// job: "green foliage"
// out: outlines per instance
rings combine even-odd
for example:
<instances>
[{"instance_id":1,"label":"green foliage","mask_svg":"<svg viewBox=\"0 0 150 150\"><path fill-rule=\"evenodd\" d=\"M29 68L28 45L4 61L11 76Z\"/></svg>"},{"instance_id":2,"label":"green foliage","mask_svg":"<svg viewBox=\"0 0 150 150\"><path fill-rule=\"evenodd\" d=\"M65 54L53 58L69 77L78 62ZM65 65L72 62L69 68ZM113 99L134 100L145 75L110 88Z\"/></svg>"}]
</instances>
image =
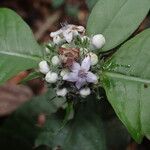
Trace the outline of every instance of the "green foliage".
<instances>
[{"instance_id":1,"label":"green foliage","mask_svg":"<svg viewBox=\"0 0 150 150\"><path fill-rule=\"evenodd\" d=\"M87 27L88 31L88 34L92 35L94 34L98 34L100 33L104 35L106 39L106 44L103 48L102 51L106 51L114 48L123 42L137 29L139 25L147 14L150 8L150 1L148 0L103 0L99 0L93 9L88 21Z\"/></svg>"},{"instance_id":2,"label":"green foliage","mask_svg":"<svg viewBox=\"0 0 150 150\"><path fill-rule=\"evenodd\" d=\"M1 71L0 78L0 84L4 83L7 80L21 71L31 68L36 67L42 56L41 47L37 44L29 27L28 26L16 13L9 9L1 8L3 9L0 9L0 55L0 73Z\"/></svg>"},{"instance_id":3,"label":"green foliage","mask_svg":"<svg viewBox=\"0 0 150 150\"><path fill-rule=\"evenodd\" d=\"M106 140L108 148L108 150L110 149L119 150L125 150L127 146L130 142L131 139L123 124L121 124L120 120L114 117L115 118L108 119L110 120L105 120L104 122L105 130Z\"/></svg>"},{"instance_id":4,"label":"green foliage","mask_svg":"<svg viewBox=\"0 0 150 150\"><path fill-rule=\"evenodd\" d=\"M32 149L33 146L37 146L46 145L52 148L54 148L59 145L66 150L76 150L80 149L85 150L105 150L108 145L115 143L114 147L120 148L125 147L124 143L128 143L129 136L120 123L114 119L106 121L103 117L103 109L93 96L86 100L74 107L73 103L65 111L59 108L65 105L66 99L57 97L55 91L51 89L45 95L34 98L16 111L2 126L0 130L0 149ZM109 101L120 119L127 128L133 137L137 142L141 142L143 136L150 137L150 102L149 100L150 96L149 92L150 88L150 68L149 63L150 53L150 49L149 45L150 41L150 28L127 42L108 60L104 64L100 77ZM3 9L0 10L0 69L1 73L0 78L0 84L4 82L21 71L31 68L36 67L39 62L42 58L43 54L40 47L35 40L31 31L26 23L14 12L8 9ZM150 0L110 0L99 0L93 10L88 21L88 33L92 35L102 33L106 39L106 44L102 50L102 51L106 51L116 47L126 40L137 28L148 12L150 8ZM46 124L41 127L37 125L38 120L37 119L40 114L46 114ZM41 74L33 72L22 83L41 76ZM76 14L78 7L74 6L75 10L69 6L67 11L74 15ZM55 3L55 7L59 7L64 1L52 1ZM89 7L91 8L97 0L91 1L87 0ZM71 110L75 110L74 119L70 118L70 114L74 112ZM120 139L119 144L114 142L117 140L113 137L115 136ZM6 145L9 138L11 142L10 145ZM96 107L101 107L99 112ZM113 114L106 109L108 113Z\"/></svg>"},{"instance_id":5,"label":"green foliage","mask_svg":"<svg viewBox=\"0 0 150 150\"><path fill-rule=\"evenodd\" d=\"M113 56L112 58L105 63L104 68L102 75L102 80L104 88L105 88L108 99L111 104L119 117L128 129L132 136L137 142L141 141L144 135L148 137L150 136L150 108L149 110L150 102L149 100L150 96L150 67L149 63L150 57L150 49L149 45L150 41L150 29L148 29L143 32L124 44Z\"/></svg>"},{"instance_id":6,"label":"green foliage","mask_svg":"<svg viewBox=\"0 0 150 150\"><path fill-rule=\"evenodd\" d=\"M99 116L95 113L94 108L96 107L91 107L93 102L90 101L94 99L89 99L90 103L82 104L75 114L75 118L63 128L61 128L62 124L62 121L55 117L53 117L49 118L45 127L45 131L40 134L36 141L36 146L41 145L47 145L53 148L54 148L58 145L59 145L65 150L76 150L80 149L85 150L104 150L106 149L105 136L104 131L103 124Z\"/></svg>"},{"instance_id":7,"label":"green foliage","mask_svg":"<svg viewBox=\"0 0 150 150\"><path fill-rule=\"evenodd\" d=\"M58 108L62 106L65 102L65 99L56 97L55 94L55 93L52 89L48 91L46 95L44 95L37 97L34 98L30 101L25 104L16 111L13 115L9 117L1 127L0 130L0 138L3 138L3 144L1 141L0 148L0 149L7 148L4 150L10 149L16 145L18 146L18 149L23 149L28 146L28 147L32 146L33 147L35 139L42 130L42 128L38 126L38 116L41 114L45 114L47 118L48 117L52 115L51 114L56 112ZM11 141L10 145L4 145L9 141L7 140L11 139ZM18 143L20 142L23 144L22 145ZM18 138L19 140L19 141L17 140Z\"/></svg>"}]
</instances>

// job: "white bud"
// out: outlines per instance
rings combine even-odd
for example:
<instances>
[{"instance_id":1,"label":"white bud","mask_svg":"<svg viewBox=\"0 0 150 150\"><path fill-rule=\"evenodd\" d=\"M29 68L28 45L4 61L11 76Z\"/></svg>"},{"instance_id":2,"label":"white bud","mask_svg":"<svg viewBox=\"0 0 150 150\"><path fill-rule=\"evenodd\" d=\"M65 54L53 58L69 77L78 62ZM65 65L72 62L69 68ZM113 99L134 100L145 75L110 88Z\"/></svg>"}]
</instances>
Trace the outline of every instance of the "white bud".
<instances>
[{"instance_id":1,"label":"white bud","mask_svg":"<svg viewBox=\"0 0 150 150\"><path fill-rule=\"evenodd\" d=\"M53 83L57 82L58 78L58 74L54 72L49 71L46 75L45 78L45 80L49 83Z\"/></svg>"},{"instance_id":2,"label":"white bud","mask_svg":"<svg viewBox=\"0 0 150 150\"><path fill-rule=\"evenodd\" d=\"M95 53L91 52L87 54L90 56L91 60L91 65L96 65L98 62L98 57Z\"/></svg>"},{"instance_id":3,"label":"white bud","mask_svg":"<svg viewBox=\"0 0 150 150\"><path fill-rule=\"evenodd\" d=\"M60 60L58 56L53 56L51 60L52 64L55 66L59 65L60 64Z\"/></svg>"},{"instance_id":4,"label":"white bud","mask_svg":"<svg viewBox=\"0 0 150 150\"><path fill-rule=\"evenodd\" d=\"M66 88L62 88L64 89L58 89L56 92L56 93L58 96L62 96L62 97L66 96L67 92L68 92Z\"/></svg>"},{"instance_id":5,"label":"white bud","mask_svg":"<svg viewBox=\"0 0 150 150\"><path fill-rule=\"evenodd\" d=\"M69 71L68 69L64 69L60 72L60 76L63 77L70 72Z\"/></svg>"},{"instance_id":6,"label":"white bud","mask_svg":"<svg viewBox=\"0 0 150 150\"><path fill-rule=\"evenodd\" d=\"M43 62L42 60L39 64L39 71L44 74L48 73L50 69L49 70L49 66L47 62L43 60Z\"/></svg>"},{"instance_id":7,"label":"white bud","mask_svg":"<svg viewBox=\"0 0 150 150\"><path fill-rule=\"evenodd\" d=\"M82 97L84 98L91 94L91 92L90 88L82 88L80 91L81 98Z\"/></svg>"},{"instance_id":8,"label":"white bud","mask_svg":"<svg viewBox=\"0 0 150 150\"><path fill-rule=\"evenodd\" d=\"M45 50L48 55L50 52L49 48L46 47Z\"/></svg>"},{"instance_id":9,"label":"white bud","mask_svg":"<svg viewBox=\"0 0 150 150\"><path fill-rule=\"evenodd\" d=\"M93 46L97 49L99 49L103 47L105 43L105 39L103 35L102 34L98 34L94 36L93 35L92 42Z\"/></svg>"},{"instance_id":10,"label":"white bud","mask_svg":"<svg viewBox=\"0 0 150 150\"><path fill-rule=\"evenodd\" d=\"M53 39L54 44L58 45L64 42L64 40L58 35L56 36L54 36Z\"/></svg>"}]
</instances>

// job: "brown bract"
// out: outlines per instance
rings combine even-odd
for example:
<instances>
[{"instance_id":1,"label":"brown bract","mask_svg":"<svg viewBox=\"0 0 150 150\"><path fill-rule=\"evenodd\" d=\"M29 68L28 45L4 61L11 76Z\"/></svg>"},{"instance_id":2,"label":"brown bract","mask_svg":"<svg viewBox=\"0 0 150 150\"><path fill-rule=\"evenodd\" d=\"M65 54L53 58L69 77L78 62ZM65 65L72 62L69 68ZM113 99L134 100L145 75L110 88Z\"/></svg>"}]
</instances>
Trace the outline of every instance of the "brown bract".
<instances>
[{"instance_id":1,"label":"brown bract","mask_svg":"<svg viewBox=\"0 0 150 150\"><path fill-rule=\"evenodd\" d=\"M61 59L64 66L65 67L70 67L73 63L73 62L78 60L79 56L79 49L75 48L61 48L63 47L59 48L59 54Z\"/></svg>"}]
</instances>

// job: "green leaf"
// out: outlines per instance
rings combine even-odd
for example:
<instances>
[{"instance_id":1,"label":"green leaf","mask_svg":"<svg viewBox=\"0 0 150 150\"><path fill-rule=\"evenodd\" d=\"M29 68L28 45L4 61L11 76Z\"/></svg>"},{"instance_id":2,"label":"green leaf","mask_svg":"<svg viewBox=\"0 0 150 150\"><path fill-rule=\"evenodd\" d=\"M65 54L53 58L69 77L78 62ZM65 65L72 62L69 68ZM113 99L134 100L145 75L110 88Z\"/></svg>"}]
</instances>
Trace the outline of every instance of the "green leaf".
<instances>
[{"instance_id":1,"label":"green leaf","mask_svg":"<svg viewBox=\"0 0 150 150\"><path fill-rule=\"evenodd\" d=\"M113 56L110 60L107 61L103 67L103 71L101 77L108 99L118 116L128 129L132 136L137 142L141 141L144 135L148 137L150 136L150 108L149 110L150 102L150 63L149 65L150 57L150 45L149 47L150 39L150 29L148 29L143 32L123 45Z\"/></svg>"},{"instance_id":2,"label":"green leaf","mask_svg":"<svg viewBox=\"0 0 150 150\"><path fill-rule=\"evenodd\" d=\"M94 111L94 107L90 108L92 107L88 103L87 105L83 105L76 113L75 118L62 129L61 127L62 125L62 121L55 116L48 119L45 129L39 136L36 141L36 146L41 145L47 145L53 148L57 147L59 145L62 149L67 150L80 150L78 149L87 150L105 150L106 148L105 138L103 124L99 116ZM57 129L61 128L61 130ZM89 99L92 100L94 99Z\"/></svg>"},{"instance_id":3,"label":"green leaf","mask_svg":"<svg viewBox=\"0 0 150 150\"><path fill-rule=\"evenodd\" d=\"M123 125L120 120L115 117L108 120L106 120L104 121L105 131L107 145L109 150L113 149L114 150L125 150L129 144L130 144L131 140L129 133L128 133L126 128Z\"/></svg>"},{"instance_id":4,"label":"green leaf","mask_svg":"<svg viewBox=\"0 0 150 150\"><path fill-rule=\"evenodd\" d=\"M10 138L11 140L14 136L14 135L21 138L28 143L32 144L32 146L33 146L35 139L41 131L42 129L43 128L38 126L38 116L41 114L45 114L46 116L46 118L50 116L51 116L51 114L56 112L65 102L66 101L65 99L56 97L55 91L51 89L44 95L40 96L34 98L28 102L26 103L21 107L11 116L4 122L0 129L0 135L4 134L4 135L9 138L6 138L8 144ZM16 144L17 146L17 140L15 140L14 142L14 146ZM0 145L0 149L3 149L1 148L5 145Z\"/></svg>"},{"instance_id":5,"label":"green leaf","mask_svg":"<svg viewBox=\"0 0 150 150\"><path fill-rule=\"evenodd\" d=\"M103 0L99 0L96 4L92 11L92 12L89 18L87 26L88 34L92 35L94 34L98 34L100 33L104 35L106 39L106 43L104 47L103 46L102 51L106 51L116 47L117 46L126 40L138 27L144 18L147 14L150 8L150 1L148 0Z\"/></svg>"},{"instance_id":6,"label":"green leaf","mask_svg":"<svg viewBox=\"0 0 150 150\"><path fill-rule=\"evenodd\" d=\"M3 8L1 8L0 11L0 73L1 71L0 78L0 84L1 84L21 71L31 68L36 67L42 56L43 55L40 47L35 40L31 31L27 24L13 11L9 9Z\"/></svg>"},{"instance_id":7,"label":"green leaf","mask_svg":"<svg viewBox=\"0 0 150 150\"><path fill-rule=\"evenodd\" d=\"M32 144L31 146L30 142L23 138L14 134L13 135L9 135L5 133L0 133L0 149L3 150L33 150L32 148Z\"/></svg>"}]
</instances>

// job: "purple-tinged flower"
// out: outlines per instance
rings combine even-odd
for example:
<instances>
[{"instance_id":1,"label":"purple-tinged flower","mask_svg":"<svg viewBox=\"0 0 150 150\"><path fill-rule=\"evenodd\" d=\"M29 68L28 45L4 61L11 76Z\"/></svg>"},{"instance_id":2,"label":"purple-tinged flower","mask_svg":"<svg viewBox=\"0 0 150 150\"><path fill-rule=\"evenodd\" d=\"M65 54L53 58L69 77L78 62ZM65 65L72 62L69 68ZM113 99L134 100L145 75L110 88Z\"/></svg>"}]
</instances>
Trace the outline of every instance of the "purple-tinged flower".
<instances>
[{"instance_id":1,"label":"purple-tinged flower","mask_svg":"<svg viewBox=\"0 0 150 150\"><path fill-rule=\"evenodd\" d=\"M64 42L65 41L67 41L69 44L73 39L73 38L77 36L78 35L80 35L84 33L85 32L85 28L83 26L79 26L70 24L68 24L64 26L60 29L55 32L51 32L50 35L53 39L53 42L58 45Z\"/></svg>"},{"instance_id":2,"label":"purple-tinged flower","mask_svg":"<svg viewBox=\"0 0 150 150\"><path fill-rule=\"evenodd\" d=\"M64 76L63 79L64 80L71 82L75 82L77 84L75 84L78 89L79 89L87 83L96 83L97 81L97 76L91 72L89 71L91 64L91 60L89 56L88 56L85 58L84 59L81 64L81 67L79 63L75 62L73 64L71 68L70 68L72 72L69 73Z\"/></svg>"}]
</instances>

